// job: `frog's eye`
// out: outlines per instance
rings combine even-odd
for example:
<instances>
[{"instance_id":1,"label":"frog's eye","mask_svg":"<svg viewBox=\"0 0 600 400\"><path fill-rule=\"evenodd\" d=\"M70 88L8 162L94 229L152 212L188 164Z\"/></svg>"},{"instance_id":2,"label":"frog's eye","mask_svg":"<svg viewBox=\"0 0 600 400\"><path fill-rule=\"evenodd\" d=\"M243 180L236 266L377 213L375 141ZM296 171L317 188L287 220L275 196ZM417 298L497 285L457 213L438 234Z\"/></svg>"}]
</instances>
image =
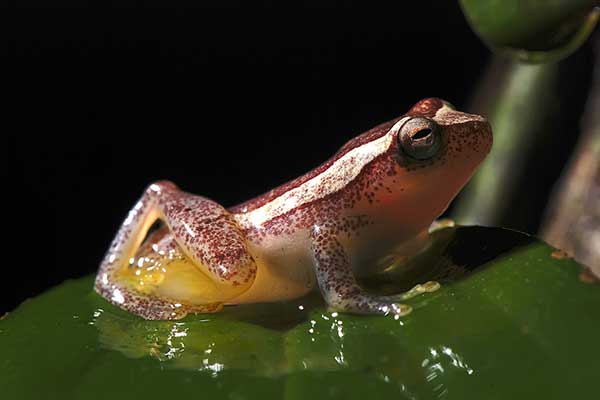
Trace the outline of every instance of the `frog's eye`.
<instances>
[{"instance_id":1,"label":"frog's eye","mask_svg":"<svg viewBox=\"0 0 600 400\"><path fill-rule=\"evenodd\" d=\"M422 117L414 117L403 124L399 131L398 136L399 146L403 152L413 159L424 160L432 157L436 155L441 146L442 140L439 127L437 123L430 119Z\"/></svg>"}]
</instances>

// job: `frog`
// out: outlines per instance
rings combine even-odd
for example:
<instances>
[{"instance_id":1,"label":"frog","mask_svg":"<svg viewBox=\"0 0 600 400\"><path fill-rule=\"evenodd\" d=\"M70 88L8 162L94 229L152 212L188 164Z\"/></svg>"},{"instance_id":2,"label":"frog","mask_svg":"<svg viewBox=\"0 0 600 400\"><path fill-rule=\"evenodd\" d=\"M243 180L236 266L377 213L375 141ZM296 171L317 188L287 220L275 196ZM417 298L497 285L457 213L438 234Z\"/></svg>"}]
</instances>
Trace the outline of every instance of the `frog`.
<instances>
[{"instance_id":1,"label":"frog","mask_svg":"<svg viewBox=\"0 0 600 400\"><path fill-rule=\"evenodd\" d=\"M405 300L413 295L436 290L440 286L435 282L420 284L408 292L389 295L376 294L361 286L359 277L386 270L395 260L412 257L428 245L430 226L447 208L489 153L493 141L490 123L482 116L459 111L448 102L438 98L424 98L399 117L376 126L348 141L328 160L307 173L243 203L228 208L206 197L185 192L168 180L151 183L126 217L99 266L94 285L95 291L115 306L148 320L177 320L189 314L218 312L226 306L293 300L319 290L326 305L336 312L404 316L412 310Z\"/></svg>"}]
</instances>

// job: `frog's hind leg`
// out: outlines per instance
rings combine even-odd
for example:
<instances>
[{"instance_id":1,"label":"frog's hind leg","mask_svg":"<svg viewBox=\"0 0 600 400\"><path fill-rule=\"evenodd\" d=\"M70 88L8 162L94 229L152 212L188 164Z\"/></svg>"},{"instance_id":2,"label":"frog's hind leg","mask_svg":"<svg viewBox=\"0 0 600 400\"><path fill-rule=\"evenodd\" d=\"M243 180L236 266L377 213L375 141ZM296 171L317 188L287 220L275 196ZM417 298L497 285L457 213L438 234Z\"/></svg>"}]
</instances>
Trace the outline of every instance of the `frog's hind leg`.
<instances>
[{"instance_id":1,"label":"frog's hind leg","mask_svg":"<svg viewBox=\"0 0 600 400\"><path fill-rule=\"evenodd\" d=\"M182 192L171 182L159 182L149 186L142 197L130 212L120 228L100 266L96 279L95 286L96 291L112 303L124 309L147 319L180 319L189 312L210 312L219 310L225 301L242 293L250 287L256 274L256 266L252 257L247 250L245 237L230 214L223 207L208 199ZM177 298L177 291L169 290L173 295L167 297L140 291L123 282L121 272L128 267L129 261L140 246L150 227L158 219L164 221L178 245L185 254L218 292L213 292L214 302L203 299L202 303L185 301ZM181 279L176 281L186 283Z\"/></svg>"},{"instance_id":2,"label":"frog's hind leg","mask_svg":"<svg viewBox=\"0 0 600 400\"><path fill-rule=\"evenodd\" d=\"M146 233L158 216L157 199L150 187L130 211L111 244L101 264L95 280L95 290L107 300L113 304L121 308L147 319L158 319L162 320L183 318L187 313L186 308L181 306L177 301L160 298L140 292L127 285L119 278L119 274L122 270L127 268L128 262L142 242Z\"/></svg>"}]
</instances>

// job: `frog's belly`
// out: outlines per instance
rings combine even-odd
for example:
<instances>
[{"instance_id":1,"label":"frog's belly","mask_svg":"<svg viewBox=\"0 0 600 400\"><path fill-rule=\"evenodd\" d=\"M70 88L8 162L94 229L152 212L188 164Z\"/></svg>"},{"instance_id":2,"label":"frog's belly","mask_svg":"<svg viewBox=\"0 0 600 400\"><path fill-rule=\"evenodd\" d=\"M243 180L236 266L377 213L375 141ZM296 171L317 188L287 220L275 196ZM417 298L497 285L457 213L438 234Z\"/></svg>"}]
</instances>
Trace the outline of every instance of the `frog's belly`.
<instances>
[{"instance_id":1,"label":"frog's belly","mask_svg":"<svg viewBox=\"0 0 600 400\"><path fill-rule=\"evenodd\" d=\"M316 280L306 235L300 233L294 236L281 237L271 241L267 240L259 245L250 245L250 250L257 265L257 274L251 287L244 293L228 302L227 304L239 304L261 302L268 302L292 299L300 297L306 294L316 287Z\"/></svg>"},{"instance_id":2,"label":"frog's belly","mask_svg":"<svg viewBox=\"0 0 600 400\"><path fill-rule=\"evenodd\" d=\"M249 249L257 264L257 275L253 284L248 290L227 303L234 304L277 301L291 299L305 295L317 286L312 257L310 251L310 241L308 232L300 230L296 234L265 239L255 244L249 243ZM409 227L395 227L391 229L384 224L375 224L364 228L361 234L340 238L343 244L355 274L363 276L388 267L400 257L409 257L422 249L428 236L426 229L420 233Z\"/></svg>"}]
</instances>

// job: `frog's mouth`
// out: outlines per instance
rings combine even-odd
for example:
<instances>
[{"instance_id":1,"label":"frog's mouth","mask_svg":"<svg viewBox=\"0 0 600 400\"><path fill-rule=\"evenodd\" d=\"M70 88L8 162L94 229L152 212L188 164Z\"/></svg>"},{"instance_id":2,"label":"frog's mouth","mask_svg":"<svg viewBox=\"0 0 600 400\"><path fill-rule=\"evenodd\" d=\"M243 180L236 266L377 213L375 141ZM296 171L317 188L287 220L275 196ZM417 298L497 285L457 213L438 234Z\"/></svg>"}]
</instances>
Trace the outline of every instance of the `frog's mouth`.
<instances>
[{"instance_id":1,"label":"frog's mouth","mask_svg":"<svg viewBox=\"0 0 600 400\"><path fill-rule=\"evenodd\" d=\"M125 286L143 295L171 300L188 305L201 305L222 302L231 298L238 294L236 290L219 285L209 278L202 270L201 266L195 264L185 253L175 240L169 229L164 223L157 221L149 230L143 242L117 273L117 279Z\"/></svg>"}]
</instances>

